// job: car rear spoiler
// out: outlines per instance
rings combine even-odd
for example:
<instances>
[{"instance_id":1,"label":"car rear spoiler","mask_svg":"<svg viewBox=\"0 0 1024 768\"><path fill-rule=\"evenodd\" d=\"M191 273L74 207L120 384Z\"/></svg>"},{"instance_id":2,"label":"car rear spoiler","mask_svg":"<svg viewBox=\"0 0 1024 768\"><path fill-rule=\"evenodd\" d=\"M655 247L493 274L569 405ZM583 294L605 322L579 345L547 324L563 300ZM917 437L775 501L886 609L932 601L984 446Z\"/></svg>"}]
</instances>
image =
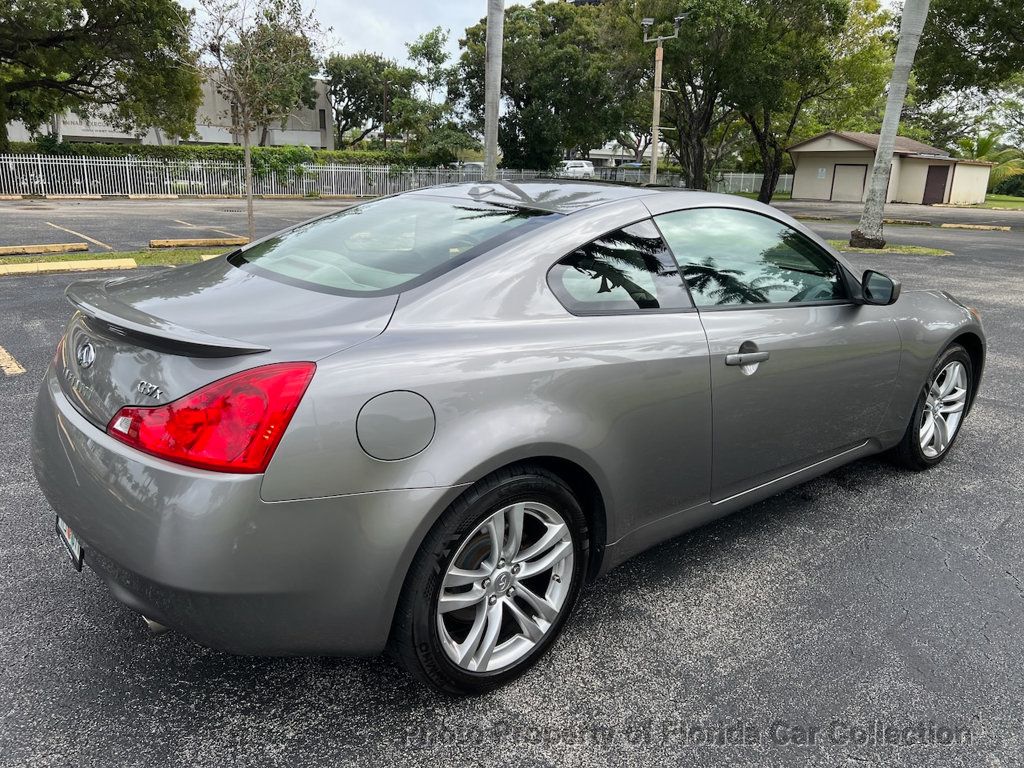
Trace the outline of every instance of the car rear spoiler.
<instances>
[{"instance_id":1,"label":"car rear spoiler","mask_svg":"<svg viewBox=\"0 0 1024 768\"><path fill-rule=\"evenodd\" d=\"M224 357L267 352L271 348L235 339L215 336L169 322L113 299L107 292L105 282L97 281L83 281L71 284L66 290L65 296L73 306L85 315L89 323L117 336L136 338L143 345L172 354L199 357Z\"/></svg>"}]
</instances>

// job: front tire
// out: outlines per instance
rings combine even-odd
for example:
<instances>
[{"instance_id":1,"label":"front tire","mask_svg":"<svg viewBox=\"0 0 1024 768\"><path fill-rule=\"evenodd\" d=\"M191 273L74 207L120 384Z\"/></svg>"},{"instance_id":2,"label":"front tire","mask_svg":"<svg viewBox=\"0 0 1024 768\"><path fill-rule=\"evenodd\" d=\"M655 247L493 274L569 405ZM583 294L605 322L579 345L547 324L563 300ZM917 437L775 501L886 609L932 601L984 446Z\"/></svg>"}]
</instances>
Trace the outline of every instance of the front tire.
<instances>
[{"instance_id":1,"label":"front tire","mask_svg":"<svg viewBox=\"0 0 1024 768\"><path fill-rule=\"evenodd\" d=\"M944 460L958 435L973 394L974 379L971 357L960 344L952 344L937 360L920 394L905 435L893 451L893 456L901 465L916 471L926 470L940 463Z\"/></svg>"},{"instance_id":2,"label":"front tire","mask_svg":"<svg viewBox=\"0 0 1024 768\"><path fill-rule=\"evenodd\" d=\"M575 603L586 571L588 556L588 530L580 505L565 482L541 467L519 466L502 470L480 481L449 507L429 533L411 567L396 614L390 643L394 654L413 675L433 688L451 694L479 694L495 688L523 674L547 651L558 636Z\"/></svg>"}]
</instances>

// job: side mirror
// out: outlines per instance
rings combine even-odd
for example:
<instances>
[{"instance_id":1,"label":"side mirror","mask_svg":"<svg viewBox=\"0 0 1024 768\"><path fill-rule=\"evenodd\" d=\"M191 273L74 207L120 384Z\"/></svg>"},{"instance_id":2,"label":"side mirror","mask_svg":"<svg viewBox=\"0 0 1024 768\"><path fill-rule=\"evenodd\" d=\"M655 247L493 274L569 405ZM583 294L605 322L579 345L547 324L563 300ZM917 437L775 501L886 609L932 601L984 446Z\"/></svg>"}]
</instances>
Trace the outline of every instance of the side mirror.
<instances>
[{"instance_id":1,"label":"side mirror","mask_svg":"<svg viewBox=\"0 0 1024 768\"><path fill-rule=\"evenodd\" d=\"M874 270L866 270L863 275L861 283L861 290L864 303L874 305L892 305L898 298L901 291L901 286L900 282Z\"/></svg>"}]
</instances>

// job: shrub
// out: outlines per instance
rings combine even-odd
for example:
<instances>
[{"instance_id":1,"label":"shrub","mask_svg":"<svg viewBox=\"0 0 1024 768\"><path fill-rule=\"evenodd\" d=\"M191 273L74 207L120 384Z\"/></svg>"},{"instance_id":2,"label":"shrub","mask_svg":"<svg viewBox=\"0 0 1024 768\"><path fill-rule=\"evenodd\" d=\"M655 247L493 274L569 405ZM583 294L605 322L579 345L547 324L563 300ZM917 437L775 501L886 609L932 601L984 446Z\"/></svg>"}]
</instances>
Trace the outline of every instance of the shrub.
<instances>
[{"instance_id":1,"label":"shrub","mask_svg":"<svg viewBox=\"0 0 1024 768\"><path fill-rule=\"evenodd\" d=\"M1024 173L1007 177L995 185L992 191L995 194L1024 197Z\"/></svg>"},{"instance_id":2,"label":"shrub","mask_svg":"<svg viewBox=\"0 0 1024 768\"><path fill-rule=\"evenodd\" d=\"M58 142L52 137L44 135L31 142L11 142L11 153L16 154L40 154L107 158L128 157L152 158L173 162L187 162L203 160L237 162L243 161L243 148L230 145L192 145L188 144L170 145L113 144L81 142ZM258 174L283 171L308 163L332 163L350 165L383 165L432 167L448 162L442 157L433 157L421 154L407 154L397 150L315 150L305 146L252 147L254 171Z\"/></svg>"}]
</instances>

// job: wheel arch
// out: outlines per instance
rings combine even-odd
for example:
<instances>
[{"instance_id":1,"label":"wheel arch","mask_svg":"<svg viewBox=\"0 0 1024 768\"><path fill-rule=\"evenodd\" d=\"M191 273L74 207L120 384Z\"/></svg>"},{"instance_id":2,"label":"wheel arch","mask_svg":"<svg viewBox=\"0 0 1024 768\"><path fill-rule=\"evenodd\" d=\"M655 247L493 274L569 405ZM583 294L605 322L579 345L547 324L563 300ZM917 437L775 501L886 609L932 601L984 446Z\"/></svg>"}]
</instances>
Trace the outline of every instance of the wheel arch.
<instances>
[{"instance_id":1,"label":"wheel arch","mask_svg":"<svg viewBox=\"0 0 1024 768\"><path fill-rule=\"evenodd\" d=\"M978 391L985 362L985 345L981 338L973 332L969 331L960 334L953 338L947 346L954 344L960 344L966 351L971 360L973 380L971 390L971 399L968 405L968 410L972 407Z\"/></svg>"}]
</instances>

